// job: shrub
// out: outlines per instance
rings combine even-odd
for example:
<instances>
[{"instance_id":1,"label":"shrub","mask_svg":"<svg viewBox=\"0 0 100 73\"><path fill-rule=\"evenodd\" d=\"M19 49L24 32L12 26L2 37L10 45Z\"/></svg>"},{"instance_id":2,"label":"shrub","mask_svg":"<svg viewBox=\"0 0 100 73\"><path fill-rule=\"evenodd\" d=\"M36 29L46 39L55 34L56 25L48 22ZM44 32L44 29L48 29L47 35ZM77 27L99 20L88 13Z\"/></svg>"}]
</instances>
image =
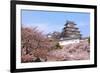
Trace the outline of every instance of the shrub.
<instances>
[{"instance_id":1,"label":"shrub","mask_svg":"<svg viewBox=\"0 0 100 73\"><path fill-rule=\"evenodd\" d=\"M90 37L88 37L88 43L90 43Z\"/></svg>"},{"instance_id":2,"label":"shrub","mask_svg":"<svg viewBox=\"0 0 100 73\"><path fill-rule=\"evenodd\" d=\"M55 49L62 49L62 48L58 42L55 46Z\"/></svg>"}]
</instances>

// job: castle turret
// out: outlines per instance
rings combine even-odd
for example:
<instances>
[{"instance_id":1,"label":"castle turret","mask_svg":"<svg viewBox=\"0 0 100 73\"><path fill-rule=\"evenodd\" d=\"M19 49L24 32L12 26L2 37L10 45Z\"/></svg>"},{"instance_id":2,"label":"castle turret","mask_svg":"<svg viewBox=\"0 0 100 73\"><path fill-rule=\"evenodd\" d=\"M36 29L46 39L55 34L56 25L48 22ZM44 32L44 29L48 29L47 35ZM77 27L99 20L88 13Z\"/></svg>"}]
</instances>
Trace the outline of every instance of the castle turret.
<instances>
[{"instance_id":1,"label":"castle turret","mask_svg":"<svg viewBox=\"0 0 100 73\"><path fill-rule=\"evenodd\" d=\"M63 29L62 33L61 34L61 38L66 39L66 40L69 39L80 39L81 38L81 34L80 33L79 28L77 28L75 23L71 21L67 21L67 23L66 23L64 28Z\"/></svg>"}]
</instances>

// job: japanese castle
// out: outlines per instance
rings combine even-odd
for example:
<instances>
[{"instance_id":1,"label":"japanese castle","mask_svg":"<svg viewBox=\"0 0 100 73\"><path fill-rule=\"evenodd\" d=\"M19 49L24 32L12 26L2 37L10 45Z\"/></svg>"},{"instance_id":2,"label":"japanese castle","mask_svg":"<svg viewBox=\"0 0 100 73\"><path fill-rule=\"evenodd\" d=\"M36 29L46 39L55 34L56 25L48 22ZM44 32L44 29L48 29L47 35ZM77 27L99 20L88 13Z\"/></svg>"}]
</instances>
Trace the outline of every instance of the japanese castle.
<instances>
[{"instance_id":1,"label":"japanese castle","mask_svg":"<svg viewBox=\"0 0 100 73\"><path fill-rule=\"evenodd\" d=\"M60 45L64 45L74 43L79 43L80 39L81 39L81 35L79 29L80 28L77 28L75 23L72 21L67 21L64 28L63 29L61 35L60 42L59 40Z\"/></svg>"}]
</instances>

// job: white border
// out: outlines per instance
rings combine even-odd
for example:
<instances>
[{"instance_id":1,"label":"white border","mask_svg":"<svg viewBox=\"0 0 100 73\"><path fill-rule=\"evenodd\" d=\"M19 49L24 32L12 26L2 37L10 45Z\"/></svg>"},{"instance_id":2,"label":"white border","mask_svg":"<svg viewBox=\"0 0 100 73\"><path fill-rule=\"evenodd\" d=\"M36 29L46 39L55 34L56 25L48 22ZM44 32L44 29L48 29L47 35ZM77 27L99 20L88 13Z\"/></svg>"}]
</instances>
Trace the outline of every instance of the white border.
<instances>
[{"instance_id":1,"label":"white border","mask_svg":"<svg viewBox=\"0 0 100 73\"><path fill-rule=\"evenodd\" d=\"M92 9L76 8L64 7L57 7L43 6L39 6L31 5L33 6L29 5L16 5L16 67L17 69L24 68L32 68L47 67L62 66L66 66L79 65L83 65L94 64L94 10ZM35 62L31 63L21 63L21 51L20 53L21 49L20 50L21 45L20 42L21 44L21 36L20 38L21 34L21 9L35 10L39 10L54 11L63 11L70 12L68 11L73 12L86 12L90 13L90 36L93 36L89 38L91 39L90 47L90 52L91 50L90 55L90 60L86 60L76 61L71 61L57 62L59 61L53 62L47 62L33 63Z\"/></svg>"}]
</instances>

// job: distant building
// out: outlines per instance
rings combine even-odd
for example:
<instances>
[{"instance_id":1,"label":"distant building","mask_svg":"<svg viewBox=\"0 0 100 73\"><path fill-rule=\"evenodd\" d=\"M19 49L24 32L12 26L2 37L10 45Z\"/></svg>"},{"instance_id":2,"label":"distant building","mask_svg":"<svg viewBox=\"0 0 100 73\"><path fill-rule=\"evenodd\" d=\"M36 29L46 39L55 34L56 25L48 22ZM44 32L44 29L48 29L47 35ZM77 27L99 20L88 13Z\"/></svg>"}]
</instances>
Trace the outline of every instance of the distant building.
<instances>
[{"instance_id":1,"label":"distant building","mask_svg":"<svg viewBox=\"0 0 100 73\"><path fill-rule=\"evenodd\" d=\"M77 28L75 23L71 21L66 21L68 22L64 25L66 26L64 27L62 32L61 35L60 42L59 40L60 45L64 45L74 43L79 43L80 39L81 39L81 35L79 29L80 28Z\"/></svg>"}]
</instances>

